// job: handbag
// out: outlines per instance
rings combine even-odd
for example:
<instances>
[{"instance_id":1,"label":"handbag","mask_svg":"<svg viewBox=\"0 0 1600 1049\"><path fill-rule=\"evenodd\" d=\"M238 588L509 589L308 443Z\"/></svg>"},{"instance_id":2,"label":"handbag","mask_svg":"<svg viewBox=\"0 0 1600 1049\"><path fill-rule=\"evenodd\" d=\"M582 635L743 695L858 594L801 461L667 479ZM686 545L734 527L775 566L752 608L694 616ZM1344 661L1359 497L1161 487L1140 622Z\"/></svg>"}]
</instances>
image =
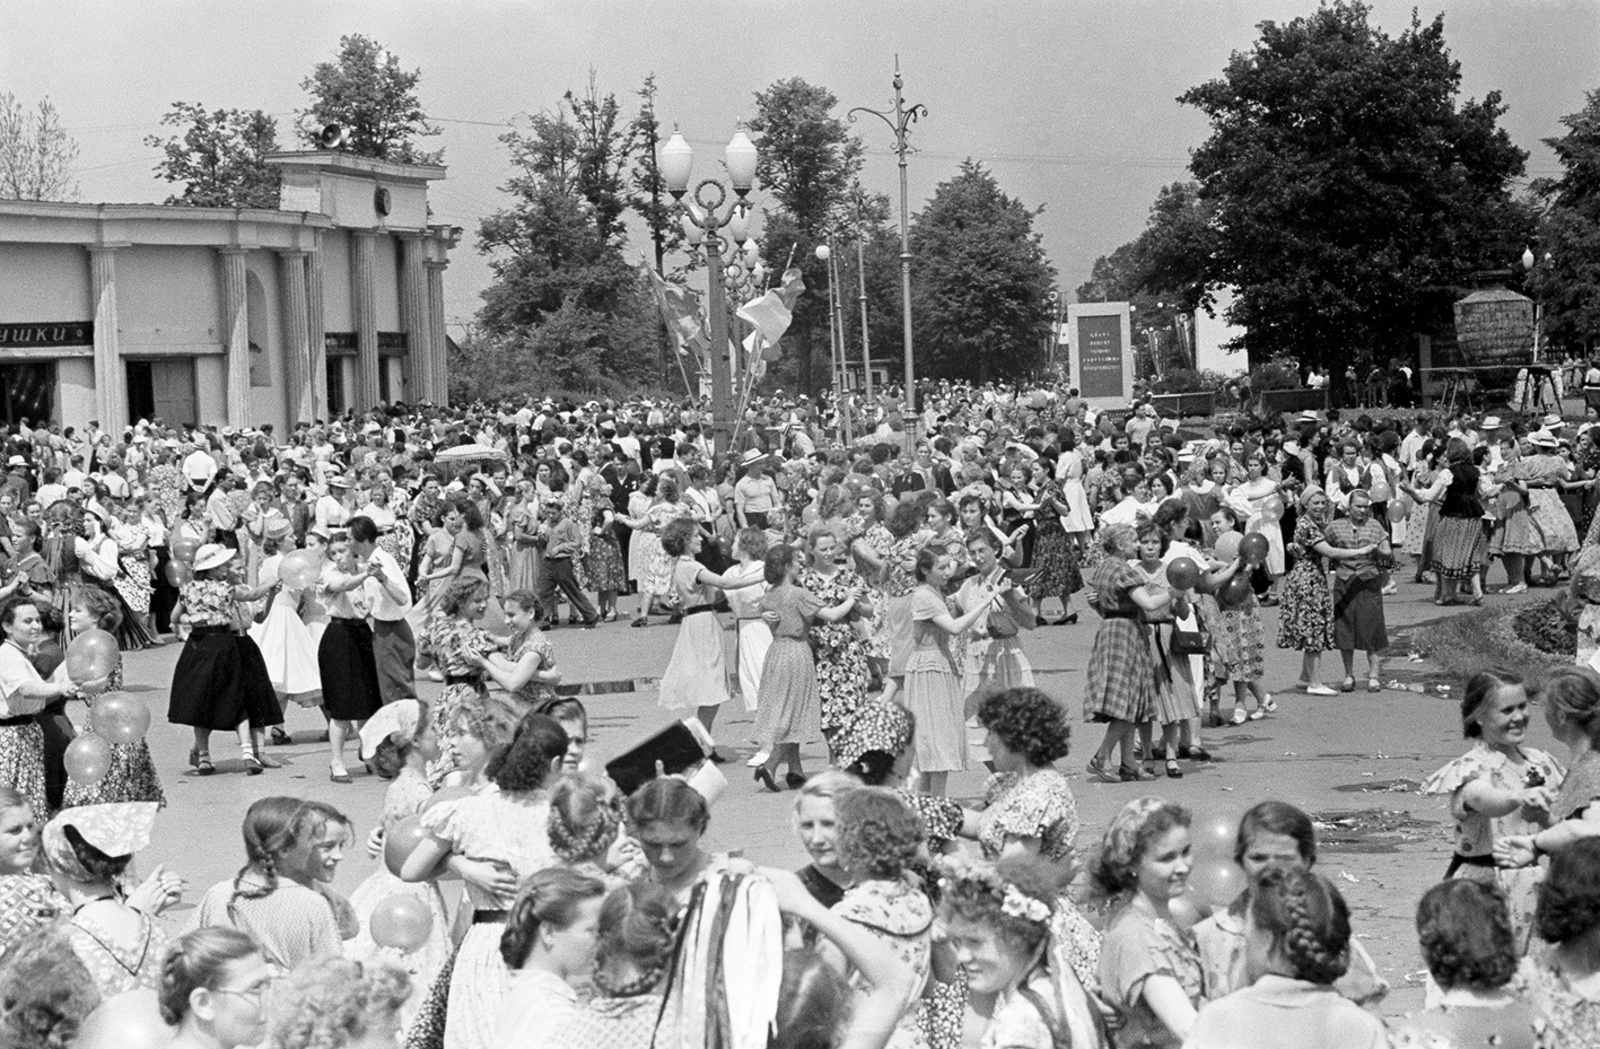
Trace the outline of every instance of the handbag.
<instances>
[{"instance_id":1,"label":"handbag","mask_svg":"<svg viewBox=\"0 0 1600 1049\"><path fill-rule=\"evenodd\" d=\"M1211 650L1211 634L1203 629L1188 630L1179 628L1173 631L1168 649L1171 654L1183 656L1204 656Z\"/></svg>"}]
</instances>

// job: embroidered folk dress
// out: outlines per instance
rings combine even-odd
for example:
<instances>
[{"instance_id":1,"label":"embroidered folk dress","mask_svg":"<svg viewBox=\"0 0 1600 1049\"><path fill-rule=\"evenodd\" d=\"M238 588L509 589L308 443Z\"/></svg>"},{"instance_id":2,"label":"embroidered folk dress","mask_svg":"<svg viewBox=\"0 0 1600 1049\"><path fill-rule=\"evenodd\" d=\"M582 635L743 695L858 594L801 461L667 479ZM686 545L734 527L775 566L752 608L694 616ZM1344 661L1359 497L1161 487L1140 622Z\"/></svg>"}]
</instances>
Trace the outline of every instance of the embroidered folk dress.
<instances>
[{"instance_id":1,"label":"embroidered folk dress","mask_svg":"<svg viewBox=\"0 0 1600 1049\"><path fill-rule=\"evenodd\" d=\"M1530 821L1520 808L1504 816L1492 817L1466 809L1461 797L1464 787L1480 778L1498 790L1519 790L1530 785L1532 776L1554 791L1560 789L1566 773L1561 764L1548 753L1531 747L1520 747L1520 762L1477 739L1467 752L1428 777L1421 789L1422 794L1447 796L1454 821L1454 848L1457 856L1470 859L1492 858L1494 841L1508 837L1534 834L1550 825L1544 821ZM1526 952L1531 942L1537 886L1542 877L1539 865L1515 869L1467 863L1456 868L1453 877L1498 884L1506 892L1519 952Z\"/></svg>"}]
</instances>

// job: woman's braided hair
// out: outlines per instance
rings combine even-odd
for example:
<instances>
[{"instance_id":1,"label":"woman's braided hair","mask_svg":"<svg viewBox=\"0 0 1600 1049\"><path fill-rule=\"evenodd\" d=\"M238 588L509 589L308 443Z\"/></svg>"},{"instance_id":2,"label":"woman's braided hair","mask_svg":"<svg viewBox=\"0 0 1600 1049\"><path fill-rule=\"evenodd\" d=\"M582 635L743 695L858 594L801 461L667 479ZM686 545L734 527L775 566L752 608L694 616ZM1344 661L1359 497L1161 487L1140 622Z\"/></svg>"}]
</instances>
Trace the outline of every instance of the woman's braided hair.
<instances>
[{"instance_id":1,"label":"woman's braided hair","mask_svg":"<svg viewBox=\"0 0 1600 1049\"><path fill-rule=\"evenodd\" d=\"M310 830L300 800L291 797L269 796L253 803L247 811L242 828L247 862L235 877L227 908L230 920L239 921L233 910L237 901L263 898L275 892L279 885L278 859L298 843L302 834ZM253 872L261 876L262 885L246 885L243 878Z\"/></svg>"},{"instance_id":2,"label":"woman's braided hair","mask_svg":"<svg viewBox=\"0 0 1600 1049\"><path fill-rule=\"evenodd\" d=\"M562 775L552 790L548 830L551 846L564 863L573 864L603 859L625 818L624 802L607 780L583 772Z\"/></svg>"},{"instance_id":3,"label":"woman's braided hair","mask_svg":"<svg viewBox=\"0 0 1600 1049\"><path fill-rule=\"evenodd\" d=\"M1331 984L1345 973L1348 967L1350 930L1348 909L1341 895L1331 882L1313 872L1294 869L1272 868L1267 871L1252 894L1251 914L1258 928L1269 933L1292 969L1294 978L1320 984Z\"/></svg>"}]
</instances>

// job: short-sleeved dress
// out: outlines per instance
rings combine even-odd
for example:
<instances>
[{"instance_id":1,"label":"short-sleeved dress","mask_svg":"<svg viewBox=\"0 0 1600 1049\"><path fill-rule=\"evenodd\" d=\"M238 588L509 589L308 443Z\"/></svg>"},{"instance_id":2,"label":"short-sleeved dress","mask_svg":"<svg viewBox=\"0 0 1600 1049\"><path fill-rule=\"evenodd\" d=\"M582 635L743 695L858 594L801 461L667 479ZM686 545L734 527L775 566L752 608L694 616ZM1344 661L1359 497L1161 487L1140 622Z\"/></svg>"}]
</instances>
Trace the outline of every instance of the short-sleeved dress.
<instances>
[{"instance_id":1,"label":"short-sleeved dress","mask_svg":"<svg viewBox=\"0 0 1600 1049\"><path fill-rule=\"evenodd\" d=\"M773 745L813 743L821 732L821 709L814 661L808 637L810 625L822 605L810 591L792 585L781 585L768 591L760 600L761 611L778 615L760 675L754 738Z\"/></svg>"},{"instance_id":2,"label":"short-sleeved dress","mask_svg":"<svg viewBox=\"0 0 1600 1049\"><path fill-rule=\"evenodd\" d=\"M12 786L29 801L38 820L46 819L50 811L46 790L43 734L32 713L15 713L9 706L10 697L24 684L43 682L42 678L23 650L12 641L0 642L0 782ZM56 680L64 680L66 673L63 663L52 677Z\"/></svg>"},{"instance_id":3,"label":"short-sleeved dress","mask_svg":"<svg viewBox=\"0 0 1600 1049\"><path fill-rule=\"evenodd\" d=\"M261 875L251 872L216 884L207 891L189 919L187 931L218 925L233 928L251 935L261 948L267 962L288 970L309 957L341 952L342 938L333 912L323 895L282 877L269 886Z\"/></svg>"},{"instance_id":4,"label":"short-sleeved dress","mask_svg":"<svg viewBox=\"0 0 1600 1049\"><path fill-rule=\"evenodd\" d=\"M547 634L535 626L530 628L519 637L513 638L512 660L517 663L530 654L538 655L537 671L549 671L555 667L556 655L553 643ZM535 709L547 702L556 698L557 694L555 686L544 681L532 679L516 691L513 698L530 709Z\"/></svg>"},{"instance_id":5,"label":"short-sleeved dress","mask_svg":"<svg viewBox=\"0 0 1600 1049\"><path fill-rule=\"evenodd\" d=\"M671 589L678 597L683 615L671 658L660 682L658 702L661 707L672 710L692 710L699 707L720 705L732 698L728 688L723 634L720 618L714 608L721 589L698 582L703 565L691 557L682 556L673 563Z\"/></svg>"},{"instance_id":6,"label":"short-sleeved dress","mask_svg":"<svg viewBox=\"0 0 1600 1049\"><path fill-rule=\"evenodd\" d=\"M964 695L960 676L951 653L951 635L933 621L936 616L949 614L944 598L930 586L920 585L910 597L914 645L905 667L904 704L915 717L914 743L917 768L923 772L960 771L966 768L967 743L964 725Z\"/></svg>"},{"instance_id":7,"label":"short-sleeved dress","mask_svg":"<svg viewBox=\"0 0 1600 1049\"><path fill-rule=\"evenodd\" d=\"M986 859L994 861L1000 858L1009 838L1037 839L1039 856L1059 864L1071 860L1079 825L1075 802L1066 776L1051 767L1024 776L1015 772L992 775L984 788L985 807L978 816L978 841ZM1100 935L1065 891L1059 896L1051 924L1050 957L1053 968L1070 968L1085 988L1097 987Z\"/></svg>"},{"instance_id":8,"label":"short-sleeved dress","mask_svg":"<svg viewBox=\"0 0 1600 1049\"><path fill-rule=\"evenodd\" d=\"M441 802L423 812L423 829L448 845L455 854L478 860L504 863L513 871L518 881L559 862L548 838L549 799L542 790L523 794L503 793L492 787L467 797ZM445 1049L490 1049L501 1004L511 977L498 949L505 924L503 913L512 906L516 897L491 897L470 883L467 887L468 905L476 912L501 912L500 920L475 920L458 949L452 966L445 1031Z\"/></svg>"},{"instance_id":9,"label":"short-sleeved dress","mask_svg":"<svg viewBox=\"0 0 1600 1049\"><path fill-rule=\"evenodd\" d=\"M1585 997L1572 987L1571 981L1555 960L1547 957L1533 966L1528 995L1534 1006L1535 1043L1541 1049L1568 1049L1600 1045L1600 1001Z\"/></svg>"},{"instance_id":10,"label":"short-sleeved dress","mask_svg":"<svg viewBox=\"0 0 1600 1049\"><path fill-rule=\"evenodd\" d=\"M169 702L168 719L171 723L219 731L231 730L247 720L253 729L283 724L282 710L276 699L268 669L257 644L242 631L231 584L221 579L194 579L182 587L181 602L193 628L175 667Z\"/></svg>"},{"instance_id":11,"label":"short-sleeved dress","mask_svg":"<svg viewBox=\"0 0 1600 1049\"><path fill-rule=\"evenodd\" d=\"M1308 514L1302 514L1297 521L1289 549L1295 559L1294 567L1290 570L1281 587L1282 601L1278 621L1277 648L1307 652L1327 652L1335 649L1333 603L1327 580L1327 561L1315 548L1325 539L1322 523Z\"/></svg>"},{"instance_id":12,"label":"short-sleeved dress","mask_svg":"<svg viewBox=\"0 0 1600 1049\"><path fill-rule=\"evenodd\" d=\"M1115 912L1104 930L1099 967L1100 991L1105 1001L1117 1010L1124 1023L1116 1041L1120 1049L1177 1049L1183 1040L1158 1018L1143 997L1145 980L1158 975L1174 978L1196 1008L1203 997L1203 974L1194 935L1130 903Z\"/></svg>"},{"instance_id":13,"label":"short-sleeved dress","mask_svg":"<svg viewBox=\"0 0 1600 1049\"><path fill-rule=\"evenodd\" d=\"M1144 579L1129 561L1112 556L1097 564L1091 579L1095 605L1102 618L1090 654L1083 703L1085 721L1091 722L1112 720L1141 721L1151 717L1155 705L1156 669L1147 635L1148 629L1130 592L1144 584Z\"/></svg>"},{"instance_id":14,"label":"short-sleeved dress","mask_svg":"<svg viewBox=\"0 0 1600 1049\"><path fill-rule=\"evenodd\" d=\"M75 953L88 970L101 996L105 998L136 989L156 990L160 985L163 961L170 943L168 936L151 918L123 905L125 910L138 918L139 930L131 940L121 942L91 909L83 909L69 919L65 928Z\"/></svg>"},{"instance_id":15,"label":"short-sleeved dress","mask_svg":"<svg viewBox=\"0 0 1600 1049\"><path fill-rule=\"evenodd\" d=\"M1548 826L1549 822L1530 822L1519 809L1502 817L1492 817L1465 809L1460 794L1469 783L1483 778L1495 789L1512 790L1543 784L1557 791L1566 777L1562 765L1548 753L1529 747L1520 748L1522 761L1516 761L1478 739L1467 752L1428 777L1421 789L1422 794L1448 796L1454 823L1454 854L1466 862L1452 863L1454 877L1499 884L1506 891L1519 952L1526 952L1531 941L1537 884L1542 879L1539 866L1516 869L1494 867L1492 862L1494 841L1507 837L1534 834Z\"/></svg>"},{"instance_id":16,"label":"short-sleeved dress","mask_svg":"<svg viewBox=\"0 0 1600 1049\"><path fill-rule=\"evenodd\" d=\"M833 623L816 621L811 624L809 636L814 652L823 731L830 738L850 722L865 699L870 679L866 644L857 630L852 615ZM852 569L843 569L829 576L809 569L799 575L799 585L814 594L821 607L831 607L841 603L864 584Z\"/></svg>"},{"instance_id":17,"label":"short-sleeved dress","mask_svg":"<svg viewBox=\"0 0 1600 1049\"><path fill-rule=\"evenodd\" d=\"M349 905L361 928L360 933L345 945L345 955L363 961L382 960L393 966L397 960L373 941L369 925L372 914L379 903L395 894L415 897L426 905L433 917L433 924L426 942L420 947L406 953L398 960L412 979L412 1003L419 1000L449 957L451 948L449 915L438 882L403 882L382 863L356 888L349 898ZM392 834L400 821L421 811L433 793L425 777L409 767L402 769L387 789L384 796L383 825L385 832Z\"/></svg>"},{"instance_id":18,"label":"short-sleeved dress","mask_svg":"<svg viewBox=\"0 0 1600 1049\"><path fill-rule=\"evenodd\" d=\"M1040 855L1052 861L1061 861L1071 856L1078 825L1075 802L1067 778L1055 768L1044 768L1025 776L1019 773L998 773L990 777L984 788L985 806L978 818L978 840L987 859L998 860L1008 838L1038 838Z\"/></svg>"}]
</instances>

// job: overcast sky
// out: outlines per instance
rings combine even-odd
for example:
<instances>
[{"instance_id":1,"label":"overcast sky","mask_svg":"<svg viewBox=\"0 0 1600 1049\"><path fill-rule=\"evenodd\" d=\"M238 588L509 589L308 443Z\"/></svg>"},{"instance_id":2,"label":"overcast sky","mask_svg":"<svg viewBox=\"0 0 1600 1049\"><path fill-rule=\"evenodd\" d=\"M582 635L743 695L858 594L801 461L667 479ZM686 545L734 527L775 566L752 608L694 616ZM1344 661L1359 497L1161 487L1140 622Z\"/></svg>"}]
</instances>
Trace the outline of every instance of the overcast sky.
<instances>
[{"instance_id":1,"label":"overcast sky","mask_svg":"<svg viewBox=\"0 0 1600 1049\"><path fill-rule=\"evenodd\" d=\"M450 179L432 190L436 218L467 230L446 280L447 312L453 332L476 311L490 272L475 248L478 221L506 203L507 155L496 137L518 115L552 108L566 89L582 89L592 70L602 90L630 96L648 72L657 73L659 115L696 144L696 175L708 175L739 120L751 114L753 94L777 79L798 76L832 90L844 107L889 105L894 55L900 53L908 97L931 111L914 130L909 190L914 211L967 155L987 162L1008 192L1045 211L1038 222L1065 294L1085 280L1095 258L1138 235L1159 186L1185 177L1188 153L1207 133L1199 112L1174 102L1180 92L1219 73L1231 52L1249 48L1263 19L1287 20L1314 9L1313 0L969 0L965 2L570 0L558 3L391 0L304 0L180 2L161 0L6 0L0 7L0 87L28 102L49 95L80 143L79 177L84 201L159 201L170 189L151 174L157 153L142 144L175 99L217 107L264 108L280 117L282 141L292 142L293 111L306 104L299 83L315 63L333 57L341 34L364 33L390 48L407 68L421 67L423 104L440 123ZM1530 156L1531 175L1553 174L1554 158L1540 143L1600 85L1600 4L1592 0L1434 0L1419 7L1424 20L1444 10L1447 42L1463 69L1463 93L1474 98L1498 88L1510 107L1502 123ZM894 194L896 183L889 131L875 120L859 126L869 151L867 186ZM1377 0L1373 19L1394 34L1410 22L1411 0Z\"/></svg>"}]
</instances>

